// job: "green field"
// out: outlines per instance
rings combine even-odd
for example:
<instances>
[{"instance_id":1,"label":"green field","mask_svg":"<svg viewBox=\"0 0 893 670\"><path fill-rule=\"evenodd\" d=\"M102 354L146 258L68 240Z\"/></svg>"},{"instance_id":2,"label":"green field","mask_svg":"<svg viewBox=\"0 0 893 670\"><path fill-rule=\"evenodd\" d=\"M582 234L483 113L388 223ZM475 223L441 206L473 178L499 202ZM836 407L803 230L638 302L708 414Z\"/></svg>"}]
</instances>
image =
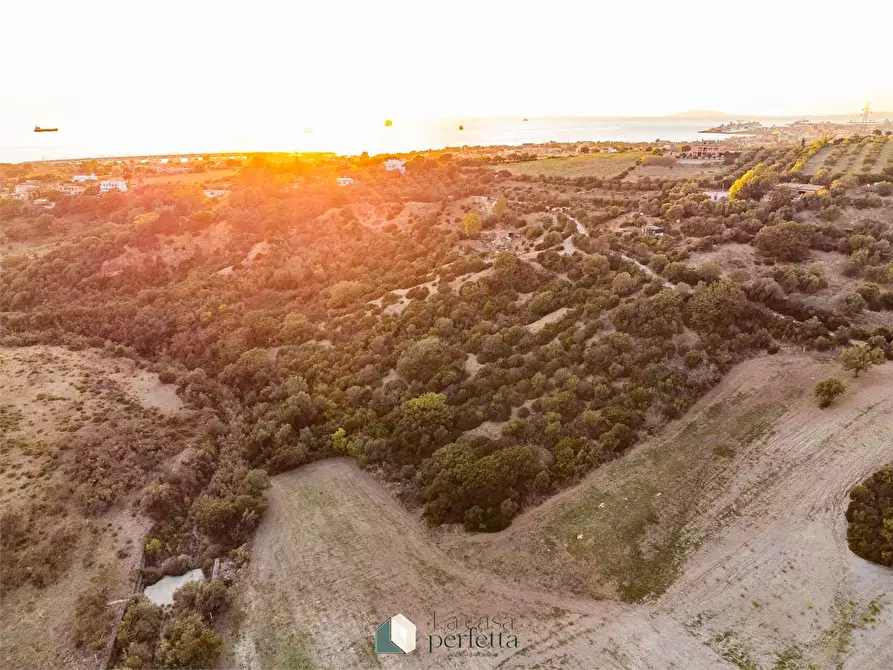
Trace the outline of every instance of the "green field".
<instances>
[{"instance_id":1,"label":"green field","mask_svg":"<svg viewBox=\"0 0 893 670\"><path fill-rule=\"evenodd\" d=\"M505 169L516 175L532 175L555 176L574 178L579 177L588 177L609 178L617 176L627 168L635 164L644 152L625 152L614 154L587 154L565 157L547 158L524 162L498 165L492 167L497 170Z\"/></svg>"}]
</instances>

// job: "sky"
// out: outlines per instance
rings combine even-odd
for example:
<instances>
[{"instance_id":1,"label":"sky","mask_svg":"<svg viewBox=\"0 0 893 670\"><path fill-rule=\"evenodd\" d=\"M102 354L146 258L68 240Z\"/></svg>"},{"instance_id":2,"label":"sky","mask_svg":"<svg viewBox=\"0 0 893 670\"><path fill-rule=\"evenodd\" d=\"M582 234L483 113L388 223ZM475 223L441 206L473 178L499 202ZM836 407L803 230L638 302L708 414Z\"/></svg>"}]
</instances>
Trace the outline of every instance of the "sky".
<instances>
[{"instance_id":1,"label":"sky","mask_svg":"<svg viewBox=\"0 0 893 670\"><path fill-rule=\"evenodd\" d=\"M893 1L864 0L850 10L838 3L752 0L742 3L690 0L504 2L500 0L267 2L102 0L89 2L8 0L1 11L0 59L4 72L0 90L0 147L34 142L33 125L57 126L79 139L100 137L125 151L128 145L174 137L201 141L224 138L232 146L246 146L320 124L335 125L388 118L573 115L578 116L655 116L695 109L717 110L737 115L857 114L868 99L874 109L893 110L893 72L889 47Z\"/></svg>"}]
</instances>

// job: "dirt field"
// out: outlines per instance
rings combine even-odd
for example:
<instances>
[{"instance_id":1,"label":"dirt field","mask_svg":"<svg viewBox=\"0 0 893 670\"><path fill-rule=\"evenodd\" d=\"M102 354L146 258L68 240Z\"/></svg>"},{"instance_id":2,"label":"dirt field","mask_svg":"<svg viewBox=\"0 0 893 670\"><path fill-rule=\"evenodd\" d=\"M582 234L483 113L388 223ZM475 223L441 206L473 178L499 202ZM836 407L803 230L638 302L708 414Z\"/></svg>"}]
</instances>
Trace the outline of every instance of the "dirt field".
<instances>
[{"instance_id":1,"label":"dirt field","mask_svg":"<svg viewBox=\"0 0 893 670\"><path fill-rule=\"evenodd\" d=\"M810 159L803 170L803 174L810 177L814 175L824 166L827 159L834 150L835 146L831 144L826 144Z\"/></svg>"},{"instance_id":2,"label":"dirt field","mask_svg":"<svg viewBox=\"0 0 893 670\"><path fill-rule=\"evenodd\" d=\"M204 172L175 174L162 174L143 177L139 178L135 185L138 186L144 186L160 184L200 184L222 180L229 179L237 175L239 171L234 169L216 169Z\"/></svg>"},{"instance_id":3,"label":"dirt field","mask_svg":"<svg viewBox=\"0 0 893 670\"><path fill-rule=\"evenodd\" d=\"M533 161L491 166L496 170L505 169L515 175L527 174L565 177L569 178L584 177L612 178L634 164L644 154L640 152L625 152L614 154L583 154L569 157L547 158Z\"/></svg>"},{"instance_id":4,"label":"dirt field","mask_svg":"<svg viewBox=\"0 0 893 670\"><path fill-rule=\"evenodd\" d=\"M647 177L654 179L690 179L702 176L712 176L723 173L730 168L721 164L704 164L678 163L671 166L643 165L638 166L622 180L625 181L636 181L640 178Z\"/></svg>"},{"instance_id":5,"label":"dirt field","mask_svg":"<svg viewBox=\"0 0 893 670\"><path fill-rule=\"evenodd\" d=\"M503 533L476 536L426 529L374 480L346 460L323 462L274 479L270 509L255 539L251 572L243 594L245 625L241 637L232 637L226 667L411 668L467 667L472 668L746 668L797 667L889 668L893 662L893 617L889 593L893 571L857 559L846 547L844 511L850 487L893 457L893 366L886 365L847 383L849 390L833 407L819 411L811 394L815 382L832 374L845 378L836 366L801 355L780 355L740 364L684 418L579 484L520 516ZM443 650L427 651L433 611L439 616L513 614L522 648L493 657L451 657ZM370 639L376 624L400 611L419 627L420 650L405 658L374 657Z\"/></svg>"},{"instance_id":6,"label":"dirt field","mask_svg":"<svg viewBox=\"0 0 893 670\"><path fill-rule=\"evenodd\" d=\"M67 438L109 411L138 405L159 411L158 417L177 413L183 408L173 385L160 384L156 376L135 367L130 360L109 358L96 351L73 352L59 347L36 346L19 348L0 347L0 507L5 512L18 512L33 500L51 505L60 492L63 500L70 484L57 466ZM140 546L149 525L147 520L121 504L98 516L84 518L73 508L65 512L58 522L78 532L73 560L55 582L41 589L28 584L13 590L4 588L0 628L0 666L7 668L96 668L102 656L102 649L74 648L71 643L70 630L76 597L96 578L108 585L112 599L125 598L130 594L132 572L141 556Z\"/></svg>"},{"instance_id":7,"label":"dirt field","mask_svg":"<svg viewBox=\"0 0 893 670\"><path fill-rule=\"evenodd\" d=\"M592 474L584 483L521 515L508 530L496 535L451 539L452 551L479 567L486 565L502 574L544 588L568 587L594 596L640 601L653 613L677 620L714 651L749 668L772 667L779 655L800 654L818 667L887 668L893 660L893 620L887 595L893 571L872 565L850 553L846 546L844 512L850 487L893 457L892 397L893 366L885 366L854 382L833 365L798 356L778 356L739 365L681 421L621 459ZM834 373L851 388L835 407L819 411L811 394L814 383ZM869 621L873 600L882 610L876 621Z\"/></svg>"},{"instance_id":8,"label":"dirt field","mask_svg":"<svg viewBox=\"0 0 893 670\"><path fill-rule=\"evenodd\" d=\"M581 668L625 667L648 668L730 668L715 653L699 644L680 626L665 617L654 617L641 607L543 592L500 579L483 570L471 570L439 549L430 533L372 478L347 460L328 460L273 479L270 508L255 539L251 569L243 596L245 624L241 636L228 639L229 655L221 660L222 667L257 668L473 668ZM519 649L474 650L494 653L489 656L467 656L457 650L427 649L435 612L439 622L450 617L500 617L513 620L512 632L519 637ZM371 637L378 624L399 611L416 623L420 634L418 651L404 657L374 656Z\"/></svg>"}]
</instances>

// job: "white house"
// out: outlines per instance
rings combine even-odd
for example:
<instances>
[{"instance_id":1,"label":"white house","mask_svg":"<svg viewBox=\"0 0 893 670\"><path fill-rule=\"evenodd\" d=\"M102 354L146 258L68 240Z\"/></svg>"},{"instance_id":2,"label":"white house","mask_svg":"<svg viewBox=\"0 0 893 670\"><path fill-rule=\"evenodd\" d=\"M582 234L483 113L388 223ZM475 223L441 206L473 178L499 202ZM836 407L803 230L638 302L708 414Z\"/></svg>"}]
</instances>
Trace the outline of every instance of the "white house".
<instances>
[{"instance_id":1,"label":"white house","mask_svg":"<svg viewBox=\"0 0 893 670\"><path fill-rule=\"evenodd\" d=\"M30 199L36 195L39 188L38 184L34 182L24 182L15 185L13 192L13 197L22 200Z\"/></svg>"},{"instance_id":2,"label":"white house","mask_svg":"<svg viewBox=\"0 0 893 670\"><path fill-rule=\"evenodd\" d=\"M354 184L354 179L350 177L338 177L337 182L339 186L346 186Z\"/></svg>"},{"instance_id":3,"label":"white house","mask_svg":"<svg viewBox=\"0 0 893 670\"><path fill-rule=\"evenodd\" d=\"M97 181L97 177L94 173L89 175L74 175L72 179L73 182L80 182Z\"/></svg>"},{"instance_id":4,"label":"white house","mask_svg":"<svg viewBox=\"0 0 893 670\"><path fill-rule=\"evenodd\" d=\"M108 179L100 182L100 193L106 193L115 189L124 192L128 190L127 182L123 179Z\"/></svg>"},{"instance_id":5,"label":"white house","mask_svg":"<svg viewBox=\"0 0 893 670\"><path fill-rule=\"evenodd\" d=\"M204 189L204 195L208 198L217 198L222 197L229 194L229 189Z\"/></svg>"},{"instance_id":6,"label":"white house","mask_svg":"<svg viewBox=\"0 0 893 670\"><path fill-rule=\"evenodd\" d=\"M390 159L384 162L384 166L387 171L398 171L402 174L406 174L405 164L404 166L405 161L398 159Z\"/></svg>"},{"instance_id":7,"label":"white house","mask_svg":"<svg viewBox=\"0 0 893 670\"><path fill-rule=\"evenodd\" d=\"M67 184L62 183L53 185L52 190L56 190L68 196L82 195L86 189L86 187L73 184Z\"/></svg>"}]
</instances>

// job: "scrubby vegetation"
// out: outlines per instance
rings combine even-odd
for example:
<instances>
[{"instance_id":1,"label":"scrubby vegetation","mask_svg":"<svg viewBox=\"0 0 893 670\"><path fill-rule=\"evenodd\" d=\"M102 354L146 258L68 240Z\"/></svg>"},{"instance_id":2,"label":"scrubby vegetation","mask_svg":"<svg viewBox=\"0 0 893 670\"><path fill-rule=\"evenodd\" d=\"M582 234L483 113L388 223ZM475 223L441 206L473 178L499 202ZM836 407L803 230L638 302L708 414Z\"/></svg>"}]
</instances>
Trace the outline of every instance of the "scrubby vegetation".
<instances>
[{"instance_id":1,"label":"scrubby vegetation","mask_svg":"<svg viewBox=\"0 0 893 670\"><path fill-rule=\"evenodd\" d=\"M61 461L79 510L88 519L122 503L136 506L154 522L144 545L144 574L154 577L230 555L249 540L264 511L268 477L322 458L346 454L394 486L405 503L421 507L430 523L460 523L473 532L503 529L521 509L574 482L683 413L737 362L787 346L825 351L865 340L871 364L893 357L893 331L863 318L867 312L893 309L893 238L886 201L868 185L870 176L832 173L827 190L798 198L772 187L809 162L814 146L750 149L728 158L721 171L704 177L624 180L624 175L511 172L489 168L522 164L532 157L504 152L434 152L407 157L407 176L383 171L378 158L257 156L234 177L230 195L211 201L195 186L150 185L128 192L60 198L48 220L15 201L0 204L0 229L8 240L49 245L39 253L13 254L4 259L4 288L0 300L6 346L52 343L105 349L111 355L136 359L175 384L193 412L188 423L109 416L70 438ZM173 620L138 599L130 603L119 645L129 666L205 662L218 646L207 627L224 596L183 592ZM49 579L28 568L52 546L67 546L68 524L54 529L59 537L34 532L36 520L53 516L45 506L3 514L4 586ZM730 265L697 257L732 247L746 247L749 260ZM822 254L841 254L847 277L831 276ZM846 295L826 300L832 281L858 280ZM730 200L712 201L704 190L731 187ZM334 185L335 175L351 175L357 183L347 188ZM664 236L648 235L642 226L657 223L667 228ZM862 370L853 346L840 360Z\"/></svg>"},{"instance_id":2,"label":"scrubby vegetation","mask_svg":"<svg viewBox=\"0 0 893 670\"><path fill-rule=\"evenodd\" d=\"M866 559L882 565L893 566L893 466L887 466L874 474L853 489L850 495L851 499L846 514L849 525L847 535L850 548L856 554Z\"/></svg>"},{"instance_id":3,"label":"scrubby vegetation","mask_svg":"<svg viewBox=\"0 0 893 670\"><path fill-rule=\"evenodd\" d=\"M815 394L819 401L819 406L823 408L828 407L834 400L845 392L846 388L843 382L835 378L830 378L818 383L815 388Z\"/></svg>"}]
</instances>

